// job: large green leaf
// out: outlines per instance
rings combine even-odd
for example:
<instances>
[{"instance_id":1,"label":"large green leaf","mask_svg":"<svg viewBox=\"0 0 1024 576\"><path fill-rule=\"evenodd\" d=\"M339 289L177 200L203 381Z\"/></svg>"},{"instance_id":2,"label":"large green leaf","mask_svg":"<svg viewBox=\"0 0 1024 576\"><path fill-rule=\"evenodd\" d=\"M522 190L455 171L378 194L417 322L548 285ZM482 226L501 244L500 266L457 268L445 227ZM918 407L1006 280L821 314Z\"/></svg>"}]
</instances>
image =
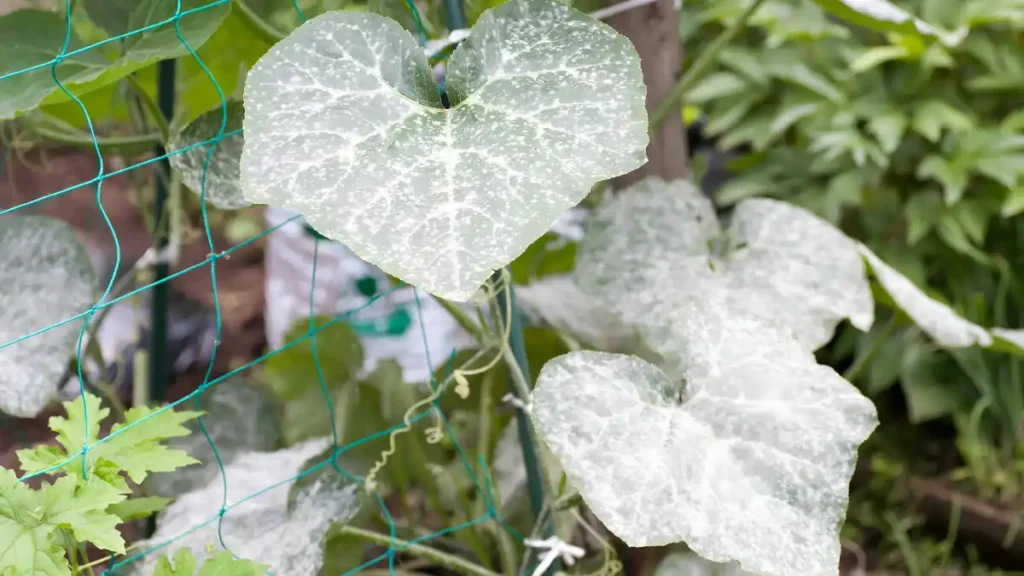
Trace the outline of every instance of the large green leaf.
<instances>
[{"instance_id":1,"label":"large green leaf","mask_svg":"<svg viewBox=\"0 0 1024 576\"><path fill-rule=\"evenodd\" d=\"M967 34L968 30L964 29L953 32L944 31L914 16L910 13L887 0L814 0L818 5L835 15L852 23L871 29L886 32L898 32L924 35L937 38L945 44L953 46L959 44Z\"/></svg>"},{"instance_id":2,"label":"large green leaf","mask_svg":"<svg viewBox=\"0 0 1024 576\"><path fill-rule=\"evenodd\" d=\"M91 482L80 487L72 477L61 478L53 484L44 484L41 489L35 490L19 480L12 471L0 468L0 564L0 574L32 576L70 576L71 572L63 550L51 537L58 528L69 529L79 542L90 542L99 548L124 554L124 542L115 526L122 521L117 516L104 510L109 506L122 500L126 497L104 482Z\"/></svg>"},{"instance_id":3,"label":"large green leaf","mask_svg":"<svg viewBox=\"0 0 1024 576\"><path fill-rule=\"evenodd\" d=\"M550 228L564 211L583 200L595 182L631 171L643 163L648 140L644 89L638 57L627 38L556 0L512 0L485 13L448 62L447 89L451 107L444 109L425 57L413 38L394 21L374 14L335 12L313 18L269 51L248 75L245 91L245 141L241 164L242 188L248 200L303 212L311 226L392 275L444 298L467 301L494 270L507 264Z\"/></svg>"},{"instance_id":4,"label":"large green leaf","mask_svg":"<svg viewBox=\"0 0 1024 576\"><path fill-rule=\"evenodd\" d=\"M203 488L183 495L159 515L157 530L147 544L164 546L165 554L174 554L183 548L190 548L200 561L210 556L205 550L207 544L222 540L235 555L268 565L273 574L316 575L323 561L324 538L331 523L346 521L356 513L362 503L359 484L329 481L323 477L305 488L295 500L293 511L289 511L289 489L306 461L327 447L327 442L318 439L275 452L251 452L239 456L225 468L225 483L231 507L220 522L211 522L197 529L198 524L217 513L223 503L225 487L220 479L216 479ZM148 556L130 565L131 574L149 575L157 559Z\"/></svg>"},{"instance_id":5,"label":"large green leaf","mask_svg":"<svg viewBox=\"0 0 1024 576\"><path fill-rule=\"evenodd\" d=\"M41 216L19 217L0 217L0 347L0 367L0 410L15 416L34 417L54 399L60 379L73 356L82 327L80 320L54 327L12 345L10 343L85 312L96 302L96 278L88 255L71 228L59 220Z\"/></svg>"},{"instance_id":6,"label":"large green leaf","mask_svg":"<svg viewBox=\"0 0 1024 576\"><path fill-rule=\"evenodd\" d=\"M101 88L157 61L186 55L190 52L178 37L178 32L193 50L198 49L214 32L229 12L228 0L180 0L182 15L174 21L178 0L143 0L132 7L119 1L108 13L109 2L92 2L93 9L102 4L101 16L97 18L108 32L130 31L131 35L118 42L118 55L111 60L96 48L91 48L61 60L56 69L58 78L72 92L77 95ZM62 16L54 12L34 10L20 10L0 17L0 51L6 56L0 67L0 76L15 74L0 81L0 119L10 118L44 104L53 104L69 100L68 95L53 81L50 63L59 55L64 44L67 25ZM68 33L68 45L65 54L86 48L73 30Z\"/></svg>"},{"instance_id":7,"label":"large green leaf","mask_svg":"<svg viewBox=\"0 0 1024 576\"><path fill-rule=\"evenodd\" d=\"M663 293L703 299L709 305L728 304L759 316L780 320L794 332L809 351L818 348L831 340L836 325L845 317L863 331L873 323L873 304L863 265L854 244L831 225L807 211L779 201L763 199L746 199L735 208L730 226L723 234L710 201L686 181L667 183L651 177L594 211L580 248L576 276L582 290L597 297L627 321L641 324L652 312L651 303L664 298ZM715 250L714 243L726 245Z\"/></svg>"}]
</instances>

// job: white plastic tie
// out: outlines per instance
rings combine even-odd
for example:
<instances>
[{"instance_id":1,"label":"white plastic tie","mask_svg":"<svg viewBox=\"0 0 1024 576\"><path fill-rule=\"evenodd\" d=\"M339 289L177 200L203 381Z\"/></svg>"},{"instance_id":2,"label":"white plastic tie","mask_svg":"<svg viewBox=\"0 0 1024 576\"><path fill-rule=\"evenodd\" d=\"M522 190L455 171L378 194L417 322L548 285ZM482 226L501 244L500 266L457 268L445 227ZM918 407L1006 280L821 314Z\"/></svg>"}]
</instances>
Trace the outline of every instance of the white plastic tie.
<instances>
[{"instance_id":1,"label":"white plastic tie","mask_svg":"<svg viewBox=\"0 0 1024 576\"><path fill-rule=\"evenodd\" d=\"M524 544L528 547L546 551L540 562L532 574L532 576L542 576L559 557L566 566L570 566L574 565L575 561L585 556L585 551L579 547L565 542L554 536L542 540L528 539L524 540Z\"/></svg>"}]
</instances>

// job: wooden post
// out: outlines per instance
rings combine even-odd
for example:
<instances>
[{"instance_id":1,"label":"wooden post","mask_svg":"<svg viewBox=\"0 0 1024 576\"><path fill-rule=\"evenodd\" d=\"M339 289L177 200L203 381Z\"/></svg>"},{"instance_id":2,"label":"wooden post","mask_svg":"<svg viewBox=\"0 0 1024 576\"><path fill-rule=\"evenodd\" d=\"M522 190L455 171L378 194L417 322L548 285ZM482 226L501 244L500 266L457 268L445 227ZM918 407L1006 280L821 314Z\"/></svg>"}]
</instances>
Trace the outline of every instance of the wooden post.
<instances>
[{"instance_id":1,"label":"wooden post","mask_svg":"<svg viewBox=\"0 0 1024 576\"><path fill-rule=\"evenodd\" d=\"M631 9L608 18L607 22L631 41L640 56L643 75L647 90L647 108L650 115L657 107L659 102L669 94L680 76L682 61L682 47L679 30L680 11L675 7L675 0L656 0L649 4ZM666 121L658 131L651 134L651 141L647 150L649 162L637 170L613 180L614 188L623 188L648 176L659 176L667 180L685 178L688 174L685 126L682 122L681 114ZM610 6L618 1L609 1Z\"/></svg>"}]
</instances>

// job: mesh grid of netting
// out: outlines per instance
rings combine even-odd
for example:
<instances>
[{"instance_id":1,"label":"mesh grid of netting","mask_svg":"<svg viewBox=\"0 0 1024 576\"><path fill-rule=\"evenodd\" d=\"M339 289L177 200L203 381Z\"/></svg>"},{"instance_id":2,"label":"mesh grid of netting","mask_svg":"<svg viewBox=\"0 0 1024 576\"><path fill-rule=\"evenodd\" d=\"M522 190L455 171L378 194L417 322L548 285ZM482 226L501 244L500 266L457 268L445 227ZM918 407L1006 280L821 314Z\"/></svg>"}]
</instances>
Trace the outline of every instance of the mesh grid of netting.
<instances>
[{"instance_id":1,"label":"mesh grid of netting","mask_svg":"<svg viewBox=\"0 0 1024 576\"><path fill-rule=\"evenodd\" d=\"M304 334L230 372L214 376L213 366L222 332L217 280L218 263L298 219L293 217L225 250L216 250L205 202L201 202L203 227L209 247L209 256L161 279L119 294L114 277L122 262L118 233L103 206L122 200L103 196L105 180L195 149L206 150L200 194L205 199L208 167L219 143L242 132L228 129L228 98L179 25L186 16L195 19L230 2L221 0L185 8L179 0L173 16L90 44L78 43L72 28L72 2L63 2L66 26L62 45L54 46L51 59L0 75L0 90L18 90L26 78L39 83L44 76L79 108L93 142L97 172L93 178L1 211L0 218L32 211L42 204L68 194L92 194L115 248L114 275L99 280L103 290L98 299L75 314L0 344L0 350L25 345L51 331L74 327L77 340L74 366L79 378L80 396L64 406L77 405L79 423L68 408L68 421L84 430L62 430L59 443L76 436L81 448L37 465L34 471L19 478L23 482L78 467L83 478L102 471L86 469L90 453L148 434L147 424L174 411L202 410L201 399L215 387L296 346L310 346L323 400L319 407L330 414L332 437L301 442L287 451L245 454L226 463L200 415L196 422L209 447L210 463L216 463L218 473L206 488L182 496L175 504L185 507L183 513L162 516L156 535L103 562L104 574L151 574L157 558L187 544L198 558L209 557L220 549L239 556L242 550L274 565L271 573L293 575L317 573L321 567L324 537L332 524L354 516L360 497L369 499L389 528L386 542L375 542L384 552L345 573L357 573L370 568L385 568L393 574L404 551L417 545L485 522L521 541L522 536L501 519L493 498L495 493L483 457L476 461L464 452L440 406L439 388L447 385L448 378L432 378L428 397L417 412L391 419L391 425L354 442L343 443L336 426L335 408L319 360L316 336L360 312L354 309L321 322L314 322L315 255L313 281L309 288L309 328ZM97 436L97 427L110 411L86 399L84 367L88 352L83 345L92 325L112 306L146 294L156 286L207 268L217 311L211 358L201 384L187 395L163 407L138 413L103 437ZM81 65L92 53L154 31L174 35L189 58L204 71L221 102L222 119L217 136L120 169L111 169L100 148L91 110L66 82L69 76L62 67ZM366 478L347 471L344 465L346 453L364 443L406 430L429 417L453 444L469 482L484 504L473 518L432 533L401 539L387 503L378 491L364 490ZM426 334L422 335L427 359L451 356L444 371L450 375L455 356L454 350L428 350ZM418 27L421 44L425 39L415 7L410 3ZM421 298L416 293L414 314L422 315ZM376 294L365 306L403 286ZM291 0L298 17L304 20L300 6ZM291 489L301 484L305 490L289 495ZM316 238L316 253L327 240ZM39 255L23 254L28 261ZM310 476L317 480L303 483Z\"/></svg>"}]
</instances>

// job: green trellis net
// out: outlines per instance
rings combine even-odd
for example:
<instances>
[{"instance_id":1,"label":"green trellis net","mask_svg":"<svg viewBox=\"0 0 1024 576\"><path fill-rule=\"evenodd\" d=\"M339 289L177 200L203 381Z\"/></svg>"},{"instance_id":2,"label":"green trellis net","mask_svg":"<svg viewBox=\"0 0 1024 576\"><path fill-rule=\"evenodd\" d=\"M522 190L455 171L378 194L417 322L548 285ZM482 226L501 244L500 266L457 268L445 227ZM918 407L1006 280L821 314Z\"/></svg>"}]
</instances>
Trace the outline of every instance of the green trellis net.
<instances>
[{"instance_id":1,"label":"green trellis net","mask_svg":"<svg viewBox=\"0 0 1024 576\"><path fill-rule=\"evenodd\" d=\"M220 548L232 552L221 534L221 527L234 508L274 490L284 490L305 476L332 471L349 482L363 484L366 479L345 470L342 456L352 448L371 440L388 436L393 432L432 415L439 419L459 456L469 480L485 502L485 513L479 517L414 539L399 541L395 522L383 498L374 490L372 496L388 524L390 542L385 552L346 573L355 574L372 567L381 568L385 561L390 573L395 574L396 557L405 550L444 535L487 522L494 522L496 529L505 531L520 542L524 539L501 518L492 498L491 481L483 457L474 463L458 443L457 436L440 408L439 396L406 421L396 421L392 426L355 442L341 444L335 424L335 411L319 359L315 337L335 324L344 322L365 308L403 286L397 286L373 297L361 308L338 315L324 323L314 323L313 294L316 280L316 254L314 260L313 284L310 288L310 324L306 334L230 372L214 377L214 360L223 330L216 273L218 262L300 218L295 216L225 250L216 250L205 201L201 202L204 231L210 254L204 259L156 281L121 295L114 290L116 271L121 268L122 253L117 231L104 207L103 186L108 179L163 161L171 155L185 153L194 148L208 148L200 195L205 199L208 167L219 142L242 132L227 130L228 98L215 76L182 32L181 19L231 4L230 0L217 0L205 4L185 2L195 7L185 9L181 0L177 0L175 12L170 18L79 47L73 41L71 0L64 0L63 7L66 25L62 45L54 46L51 60L0 75L0 91L15 85L20 76L48 71L54 85L80 110L91 138L98 168L95 177L38 198L0 211L0 217L30 208L65 195L92 189L100 215L113 240L115 251L114 272L94 305L78 314L34 332L0 344L0 348L8 347L63 325L81 321L76 363L80 383L85 381L82 374L83 342L91 321L104 310L181 276L208 268L211 281L210 289L217 306L213 353L201 384L186 396L112 432L93 443L86 442L80 451L46 468L19 478L22 482L59 470L80 459L83 473L87 475L85 454L138 427L144 422L180 406L199 410L201 397L213 387L258 365L269 358L309 340L323 398L323 409L331 416L333 448L327 457L290 478L245 495L227 493L227 471L216 444L199 418L200 428L216 460L223 489L222 506L211 511L208 518L171 538L140 549L129 549L128 554L120 557L111 556L105 575L121 574L130 565L147 556L161 554L165 547L204 527L217 525ZM105 162L88 107L61 79L60 65L78 62L91 51L102 50L156 30L174 34L187 54L183 58L192 60L211 82L220 101L223 122L215 137L117 170L110 170ZM407 4L421 45L426 43L426 31L415 5L409 0ZM428 365L432 365L430 359L448 353L454 359L455 351L429 350L425 332L422 336ZM90 420L97 416L89 413L83 385L81 397L85 415L85 439L89 438ZM305 15L296 0L290 1L300 21L305 21ZM417 293L415 300L415 313L423 326L420 297ZM315 238L315 253L319 255L322 238ZM435 380L430 383L433 392L440 383ZM445 364L450 372L452 360Z\"/></svg>"}]
</instances>

